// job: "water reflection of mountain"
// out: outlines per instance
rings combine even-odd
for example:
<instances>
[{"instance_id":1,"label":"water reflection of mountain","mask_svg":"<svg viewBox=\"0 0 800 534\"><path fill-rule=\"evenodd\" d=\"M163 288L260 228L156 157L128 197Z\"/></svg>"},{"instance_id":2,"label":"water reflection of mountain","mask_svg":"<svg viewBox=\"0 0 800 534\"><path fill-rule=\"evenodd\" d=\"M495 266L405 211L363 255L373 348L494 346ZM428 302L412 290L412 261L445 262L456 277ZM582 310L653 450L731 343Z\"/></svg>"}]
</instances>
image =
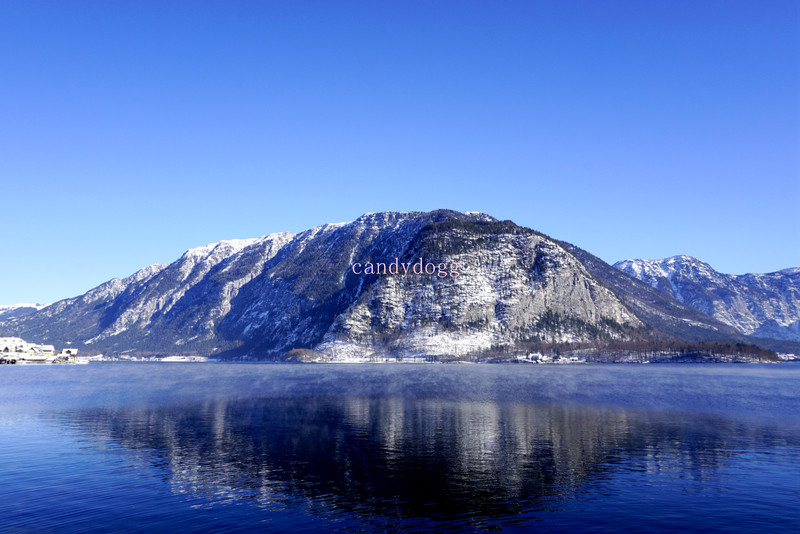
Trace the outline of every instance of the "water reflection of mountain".
<instances>
[{"instance_id":1,"label":"water reflection of mountain","mask_svg":"<svg viewBox=\"0 0 800 534\"><path fill-rule=\"evenodd\" d=\"M172 491L199 496L211 503L243 500L270 507L299 502L316 511L347 510L364 516L448 518L464 513L484 518L511 517L522 511L551 510L568 504L570 497L621 469L637 471L645 476L673 469L683 478L702 479L718 470L749 434L763 431L720 418L688 419L620 410L585 407L389 398L291 398L209 402L181 407L85 411L78 420L81 432L143 452L141 457L151 464L166 466ZM758 436L757 442L769 441L769 436Z\"/></svg>"}]
</instances>

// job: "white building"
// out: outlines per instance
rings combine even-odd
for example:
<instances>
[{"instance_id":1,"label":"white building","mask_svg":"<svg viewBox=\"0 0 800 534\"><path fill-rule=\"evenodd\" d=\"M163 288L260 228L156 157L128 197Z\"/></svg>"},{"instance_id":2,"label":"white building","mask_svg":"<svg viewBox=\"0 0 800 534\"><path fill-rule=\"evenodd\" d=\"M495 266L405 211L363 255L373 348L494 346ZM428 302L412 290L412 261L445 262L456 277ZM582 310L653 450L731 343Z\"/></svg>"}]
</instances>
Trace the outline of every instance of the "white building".
<instances>
[{"instance_id":1,"label":"white building","mask_svg":"<svg viewBox=\"0 0 800 534\"><path fill-rule=\"evenodd\" d=\"M0 353L5 353L24 352L28 350L30 344L24 341L23 339L14 337L0 337Z\"/></svg>"}]
</instances>

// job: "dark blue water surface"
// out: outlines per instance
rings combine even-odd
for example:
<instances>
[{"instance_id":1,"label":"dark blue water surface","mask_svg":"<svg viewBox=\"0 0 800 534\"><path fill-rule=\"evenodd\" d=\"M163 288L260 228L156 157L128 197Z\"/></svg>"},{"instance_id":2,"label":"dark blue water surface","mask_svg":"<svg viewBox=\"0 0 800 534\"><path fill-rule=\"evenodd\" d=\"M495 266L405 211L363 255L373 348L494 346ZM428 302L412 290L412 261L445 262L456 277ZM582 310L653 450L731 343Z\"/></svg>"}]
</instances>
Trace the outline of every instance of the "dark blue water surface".
<instances>
[{"instance_id":1,"label":"dark blue water surface","mask_svg":"<svg viewBox=\"0 0 800 534\"><path fill-rule=\"evenodd\" d=\"M708 365L574 366L401 364L351 365L103 364L84 366L2 366L0 376L0 533L7 532L494 532L585 532L653 531L777 532L800 531L800 364L773 365Z\"/></svg>"}]
</instances>

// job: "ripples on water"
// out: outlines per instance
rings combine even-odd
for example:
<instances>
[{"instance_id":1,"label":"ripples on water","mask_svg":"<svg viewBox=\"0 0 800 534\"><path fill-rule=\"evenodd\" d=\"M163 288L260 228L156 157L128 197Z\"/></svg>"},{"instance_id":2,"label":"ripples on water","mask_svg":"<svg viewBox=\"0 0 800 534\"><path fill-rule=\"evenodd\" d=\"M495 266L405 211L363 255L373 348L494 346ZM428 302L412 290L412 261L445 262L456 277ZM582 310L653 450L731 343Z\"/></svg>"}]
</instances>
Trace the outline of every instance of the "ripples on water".
<instances>
[{"instance_id":1,"label":"ripples on water","mask_svg":"<svg viewBox=\"0 0 800 534\"><path fill-rule=\"evenodd\" d=\"M4 492L0 531L108 532L361 531L614 531L618 530L768 532L799 530L800 366L624 366L426 365L316 366L188 364L112 364L73 368L49 367L10 368L0 375L4 408L0 417L0 477Z\"/></svg>"}]
</instances>

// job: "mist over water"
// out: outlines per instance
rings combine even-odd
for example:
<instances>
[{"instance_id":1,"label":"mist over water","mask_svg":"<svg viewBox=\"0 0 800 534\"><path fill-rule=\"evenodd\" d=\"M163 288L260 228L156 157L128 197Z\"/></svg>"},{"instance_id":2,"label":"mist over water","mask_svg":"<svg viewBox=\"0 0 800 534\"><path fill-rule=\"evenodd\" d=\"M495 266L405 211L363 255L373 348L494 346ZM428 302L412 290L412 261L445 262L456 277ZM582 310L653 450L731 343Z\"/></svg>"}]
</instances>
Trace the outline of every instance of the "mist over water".
<instances>
[{"instance_id":1,"label":"mist over water","mask_svg":"<svg viewBox=\"0 0 800 534\"><path fill-rule=\"evenodd\" d=\"M764 531L799 527L800 470L800 365L541 366L523 365L325 365L111 364L75 368L27 367L0 375L5 410L0 417L0 477L12 490L4 522L15 528L40 528L66 532L151 531L162 529L203 532L266 531L525 531L538 527L558 531L679 530Z\"/></svg>"},{"instance_id":2,"label":"mist over water","mask_svg":"<svg viewBox=\"0 0 800 534\"><path fill-rule=\"evenodd\" d=\"M8 369L0 378L0 400L16 412L67 409L85 407L181 404L212 399L297 396L401 397L408 399L435 399L483 402L511 402L596 405L655 410L703 412L775 418L787 423L800 420L797 409L800 364L771 365L599 365L543 366L529 365L363 364L274 365L262 364L95 364L85 367L26 366Z\"/></svg>"}]
</instances>

